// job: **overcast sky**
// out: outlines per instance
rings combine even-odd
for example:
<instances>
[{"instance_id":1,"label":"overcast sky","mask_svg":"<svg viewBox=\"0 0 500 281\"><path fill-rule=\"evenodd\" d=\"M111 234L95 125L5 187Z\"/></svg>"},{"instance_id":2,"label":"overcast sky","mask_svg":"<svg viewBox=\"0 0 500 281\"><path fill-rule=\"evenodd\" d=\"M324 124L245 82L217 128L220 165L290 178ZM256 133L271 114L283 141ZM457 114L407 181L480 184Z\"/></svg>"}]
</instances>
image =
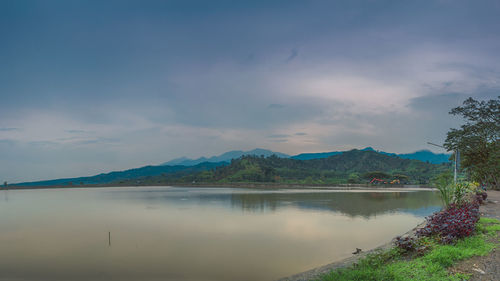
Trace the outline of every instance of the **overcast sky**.
<instances>
[{"instance_id":1,"label":"overcast sky","mask_svg":"<svg viewBox=\"0 0 500 281\"><path fill-rule=\"evenodd\" d=\"M443 152L427 145L427 141L442 143L449 128L461 123L447 112L470 96L479 99L492 99L500 94L500 1L185 1L40 1L6 0L0 2L0 178L9 182L79 176L161 163L180 156L195 157L216 155L231 150L247 150L259 147L290 154L342 150L371 146L376 149L398 153L427 149Z\"/></svg>"}]
</instances>

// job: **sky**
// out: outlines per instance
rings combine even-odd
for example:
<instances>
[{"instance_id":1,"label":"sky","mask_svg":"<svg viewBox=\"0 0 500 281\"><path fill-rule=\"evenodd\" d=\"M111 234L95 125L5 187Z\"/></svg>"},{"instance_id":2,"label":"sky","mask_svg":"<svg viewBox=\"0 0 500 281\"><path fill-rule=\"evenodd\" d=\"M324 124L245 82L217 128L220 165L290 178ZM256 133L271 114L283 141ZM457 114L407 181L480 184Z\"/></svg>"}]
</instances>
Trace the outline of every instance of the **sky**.
<instances>
[{"instance_id":1,"label":"sky","mask_svg":"<svg viewBox=\"0 0 500 281\"><path fill-rule=\"evenodd\" d=\"M439 148L426 145L427 141L442 144L449 129L460 125L464 121L448 114L450 109L459 105L468 97L483 100L495 98L500 92L500 1L292 1L124 1L0 0L0 181L14 182L91 175L104 172L157 164L182 156L194 158L217 155L230 150L247 150L262 148L289 154L345 150L370 146L388 152L405 153L423 149L442 152Z\"/></svg>"}]
</instances>

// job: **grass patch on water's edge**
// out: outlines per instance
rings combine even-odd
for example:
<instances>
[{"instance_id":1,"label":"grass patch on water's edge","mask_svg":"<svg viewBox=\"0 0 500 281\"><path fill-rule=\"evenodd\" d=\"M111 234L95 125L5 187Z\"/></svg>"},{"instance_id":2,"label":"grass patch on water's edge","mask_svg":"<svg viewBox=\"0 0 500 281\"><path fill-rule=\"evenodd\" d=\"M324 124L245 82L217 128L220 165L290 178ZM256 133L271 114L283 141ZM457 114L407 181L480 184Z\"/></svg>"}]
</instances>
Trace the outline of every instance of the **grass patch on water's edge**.
<instances>
[{"instance_id":1,"label":"grass patch on water's edge","mask_svg":"<svg viewBox=\"0 0 500 281\"><path fill-rule=\"evenodd\" d=\"M371 254L360 260L353 266L346 268L335 270L315 280L322 281L365 280L406 280L466 280L469 276L462 274L450 274L447 269L457 262L475 256L486 255L497 246L495 243L488 242L489 238L497 236L500 229L500 221L495 219L485 218L481 218L477 225L475 235L460 240L456 243L452 245L442 245L435 242L431 239L426 239L429 249L426 253L419 257L411 258L402 254L400 250L395 248L382 252Z\"/></svg>"}]
</instances>

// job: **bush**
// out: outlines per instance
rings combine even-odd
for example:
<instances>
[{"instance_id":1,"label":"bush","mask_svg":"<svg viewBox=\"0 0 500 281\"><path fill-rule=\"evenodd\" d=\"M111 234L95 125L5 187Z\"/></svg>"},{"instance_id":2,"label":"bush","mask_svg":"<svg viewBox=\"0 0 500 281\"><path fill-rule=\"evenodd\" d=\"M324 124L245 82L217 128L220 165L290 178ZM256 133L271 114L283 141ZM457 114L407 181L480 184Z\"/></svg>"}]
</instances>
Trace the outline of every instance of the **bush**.
<instances>
[{"instance_id":1,"label":"bush","mask_svg":"<svg viewBox=\"0 0 500 281\"><path fill-rule=\"evenodd\" d=\"M409 236L403 237L399 236L395 239L394 243L397 248L402 252L400 253L412 254L416 254L417 256L421 256L425 254L429 249L429 244L428 240L422 238L412 237L407 237Z\"/></svg>"},{"instance_id":2,"label":"bush","mask_svg":"<svg viewBox=\"0 0 500 281\"><path fill-rule=\"evenodd\" d=\"M433 184L439 191L440 193L440 197L445 207L448 208L452 202L453 198L453 191L452 187L453 181L453 176L452 174L448 172L449 173L443 173L437 176Z\"/></svg>"},{"instance_id":3,"label":"bush","mask_svg":"<svg viewBox=\"0 0 500 281\"><path fill-rule=\"evenodd\" d=\"M481 190L477 190L475 196L475 200L479 202L481 205L487 198L487 194L486 192Z\"/></svg>"},{"instance_id":4,"label":"bush","mask_svg":"<svg viewBox=\"0 0 500 281\"><path fill-rule=\"evenodd\" d=\"M459 206L463 205L467 200L467 194L471 192L471 188L469 183L467 182L457 182L452 186L453 196L453 203Z\"/></svg>"},{"instance_id":5,"label":"bush","mask_svg":"<svg viewBox=\"0 0 500 281\"><path fill-rule=\"evenodd\" d=\"M476 193L474 200L478 202L480 204L484 203L482 202L484 201L482 196L477 194Z\"/></svg>"},{"instance_id":6,"label":"bush","mask_svg":"<svg viewBox=\"0 0 500 281\"><path fill-rule=\"evenodd\" d=\"M475 231L476 224L479 219L479 202L475 201L471 202L465 202L461 205L451 204L449 208L434 214L427 218L427 222L425 226L417 231L417 235L420 237L425 236L438 236L441 243L446 244L454 243L457 239L469 236Z\"/></svg>"},{"instance_id":7,"label":"bush","mask_svg":"<svg viewBox=\"0 0 500 281\"><path fill-rule=\"evenodd\" d=\"M405 237L397 236L394 243L396 247L406 252L411 252L416 250L418 245L418 241L414 238L410 237Z\"/></svg>"},{"instance_id":8,"label":"bush","mask_svg":"<svg viewBox=\"0 0 500 281\"><path fill-rule=\"evenodd\" d=\"M483 192L482 190L481 195L483 199L483 201L487 199L488 195L484 190Z\"/></svg>"},{"instance_id":9,"label":"bush","mask_svg":"<svg viewBox=\"0 0 500 281\"><path fill-rule=\"evenodd\" d=\"M453 182L453 176L450 172L439 174L433 181L433 186L439 190L440 197L442 201L445 208L449 208L452 204L459 205L459 206L465 203L468 199L467 197L473 192L474 188L469 182L465 181Z\"/></svg>"}]
</instances>

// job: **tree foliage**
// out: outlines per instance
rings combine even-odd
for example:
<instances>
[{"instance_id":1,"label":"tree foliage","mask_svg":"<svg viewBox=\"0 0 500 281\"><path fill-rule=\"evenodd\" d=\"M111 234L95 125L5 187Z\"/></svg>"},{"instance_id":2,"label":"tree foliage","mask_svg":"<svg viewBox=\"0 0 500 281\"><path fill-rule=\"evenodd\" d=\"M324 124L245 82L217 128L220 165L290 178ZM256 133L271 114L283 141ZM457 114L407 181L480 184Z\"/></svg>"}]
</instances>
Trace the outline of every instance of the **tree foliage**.
<instances>
[{"instance_id":1,"label":"tree foliage","mask_svg":"<svg viewBox=\"0 0 500 281\"><path fill-rule=\"evenodd\" d=\"M465 123L458 129L451 129L448 133L444 145L447 149L452 150L458 149L461 156L461 165L472 179L496 189L500 189L499 183L500 167L500 96L495 99L487 101L478 101L472 98L465 100L463 105L452 109L449 114L460 116L465 119Z\"/></svg>"},{"instance_id":2,"label":"tree foliage","mask_svg":"<svg viewBox=\"0 0 500 281\"><path fill-rule=\"evenodd\" d=\"M451 166L447 163L439 164L426 163L418 160L404 159L371 151L352 150L326 158L306 160L299 160L287 158L280 158L274 155L267 158L263 157L247 155L231 161L229 165L220 166L211 170L188 173L179 173L148 177L141 179L144 184L194 183L271 183L294 184L332 184L355 183L368 183L374 177L389 180L398 179L405 184L427 184L431 178L442 172L449 170Z\"/></svg>"}]
</instances>

